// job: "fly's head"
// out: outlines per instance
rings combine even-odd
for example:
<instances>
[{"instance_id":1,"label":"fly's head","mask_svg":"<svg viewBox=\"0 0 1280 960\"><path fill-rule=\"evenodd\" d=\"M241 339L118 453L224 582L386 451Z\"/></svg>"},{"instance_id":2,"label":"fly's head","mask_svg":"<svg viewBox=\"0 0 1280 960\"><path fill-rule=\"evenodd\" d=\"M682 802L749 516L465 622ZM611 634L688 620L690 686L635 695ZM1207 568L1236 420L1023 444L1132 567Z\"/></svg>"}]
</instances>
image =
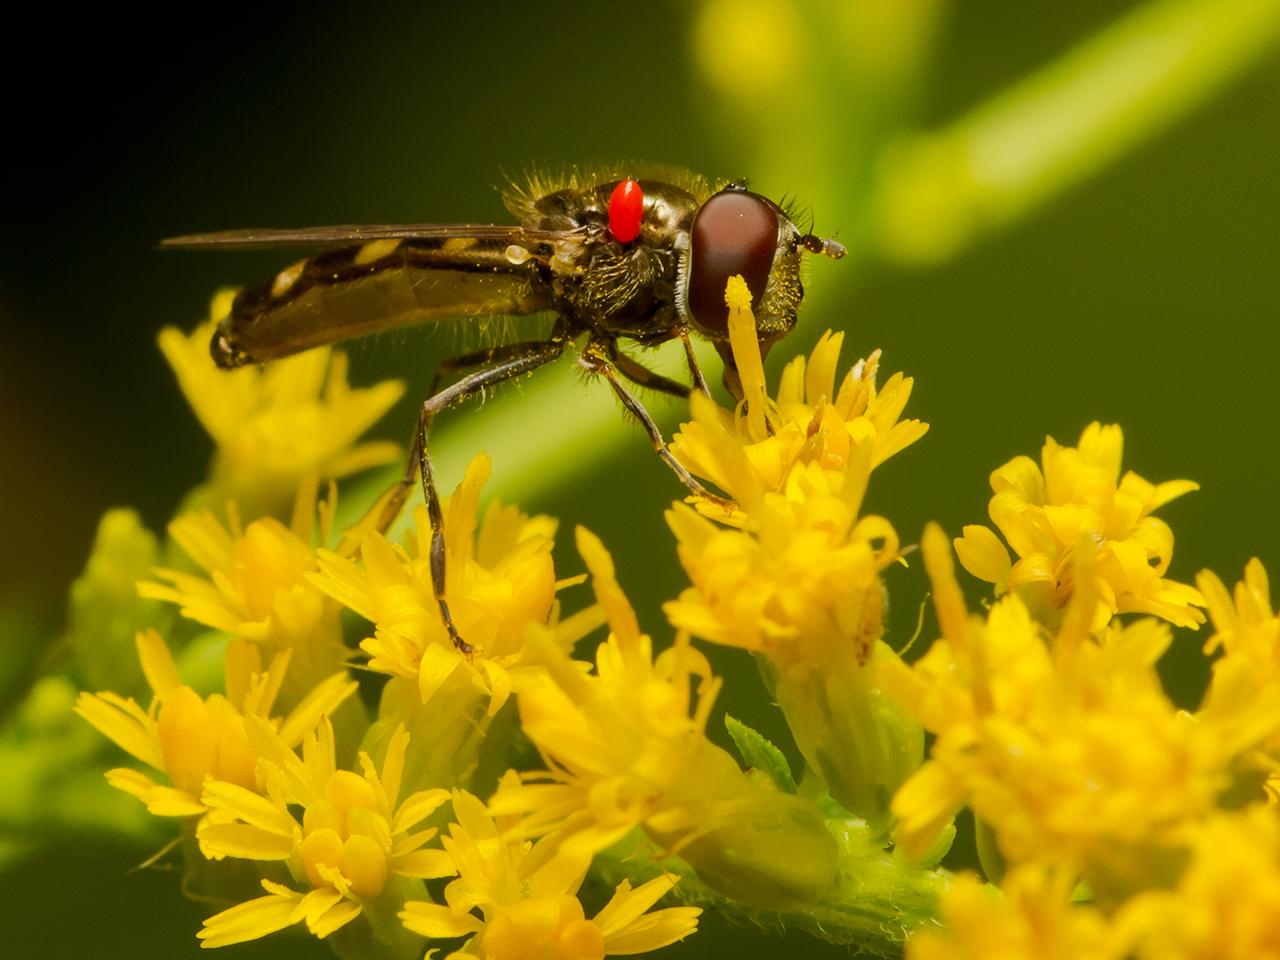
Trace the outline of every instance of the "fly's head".
<instances>
[{"instance_id":1,"label":"fly's head","mask_svg":"<svg viewBox=\"0 0 1280 960\"><path fill-rule=\"evenodd\" d=\"M704 202L695 215L688 234L687 248L681 251L677 295L678 309L688 325L715 343L725 362L725 381L731 392L740 397L740 389L728 342L728 309L725 303L725 285L733 275L742 275L750 292L762 353L793 328L804 292L800 276L801 259L805 252L822 253L835 260L845 255L845 248L834 241L803 233L776 203L733 183Z\"/></svg>"}]
</instances>

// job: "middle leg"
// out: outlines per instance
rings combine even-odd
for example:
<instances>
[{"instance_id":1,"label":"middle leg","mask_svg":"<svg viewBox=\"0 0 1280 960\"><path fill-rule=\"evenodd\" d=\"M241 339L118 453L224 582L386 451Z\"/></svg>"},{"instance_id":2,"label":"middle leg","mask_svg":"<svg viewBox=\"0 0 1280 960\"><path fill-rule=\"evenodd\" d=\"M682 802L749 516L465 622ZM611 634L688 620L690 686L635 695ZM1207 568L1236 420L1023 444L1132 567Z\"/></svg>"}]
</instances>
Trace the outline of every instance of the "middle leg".
<instances>
[{"instance_id":1,"label":"middle leg","mask_svg":"<svg viewBox=\"0 0 1280 960\"><path fill-rule=\"evenodd\" d=\"M653 448L678 478L694 495L727 509L734 507L732 501L711 492L688 471L673 455L667 445L657 424L640 401L626 389L619 376L620 370L611 361L604 347L597 342L591 342L585 347L578 362L591 373L602 376L607 380L624 407L641 425L650 439ZM630 361L639 369L648 371L634 361Z\"/></svg>"},{"instance_id":2,"label":"middle leg","mask_svg":"<svg viewBox=\"0 0 1280 960\"><path fill-rule=\"evenodd\" d=\"M422 423L415 424L410 443L410 450L402 473L395 485L381 495L365 515L345 532L337 549L339 555L352 556L358 550L365 534L370 530L385 534L400 514L421 474L421 445L423 441ZM462 354L442 361L434 374L428 395L429 401L441 393L440 384L450 374L473 368L503 368L510 363L518 363L531 355L538 355L550 345L558 345L552 360L563 353L567 339L561 325L557 325L549 339L508 344ZM525 372L520 368L511 374L482 384L477 390Z\"/></svg>"},{"instance_id":3,"label":"middle leg","mask_svg":"<svg viewBox=\"0 0 1280 960\"><path fill-rule=\"evenodd\" d=\"M475 649L460 636L449 609L446 596L446 548L443 526L443 516L428 445L428 436L433 420L438 413L492 386L528 373L560 357L564 352L568 339L558 328L548 341L513 345L501 349L501 358L434 393L423 403L418 424L416 448L419 469L432 532L429 560L434 593L444 625L455 647L469 657Z\"/></svg>"}]
</instances>

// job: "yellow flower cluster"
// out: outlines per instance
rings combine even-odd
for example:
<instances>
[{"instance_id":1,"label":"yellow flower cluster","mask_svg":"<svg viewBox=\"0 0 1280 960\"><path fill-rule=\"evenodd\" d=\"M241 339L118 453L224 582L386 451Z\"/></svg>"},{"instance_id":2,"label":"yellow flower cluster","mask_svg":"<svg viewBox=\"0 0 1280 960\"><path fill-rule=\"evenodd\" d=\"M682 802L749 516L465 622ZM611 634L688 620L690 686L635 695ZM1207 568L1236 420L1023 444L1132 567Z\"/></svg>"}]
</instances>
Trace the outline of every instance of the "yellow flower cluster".
<instances>
[{"instance_id":1,"label":"yellow flower cluster","mask_svg":"<svg viewBox=\"0 0 1280 960\"><path fill-rule=\"evenodd\" d=\"M549 516L528 517L515 509L494 502L477 528L476 521L480 492L490 473L489 459L481 454L471 464L445 511L446 590L455 624L476 651L472 659L459 657L440 618L430 572L431 529L424 505L414 511L415 526L406 549L393 545L381 534L373 531L360 546L360 564L327 549L319 551L319 572L308 579L319 589L374 624L375 634L361 642L371 669L414 681L425 704L457 670L467 673L472 684L489 696L489 714L497 713L511 692L511 675L522 667L524 635L529 625L545 623L551 613L557 587L551 555L556 524Z\"/></svg>"},{"instance_id":2,"label":"yellow flower cluster","mask_svg":"<svg viewBox=\"0 0 1280 960\"><path fill-rule=\"evenodd\" d=\"M705 728L719 684L705 658L681 635L672 647L655 658L650 637L640 632L636 616L615 578L612 560L595 536L579 528L577 542L611 632L597 650L595 675L586 675L545 636L533 647L544 671L530 676L519 691L520 726L541 752L548 770L526 775L524 785L496 794L489 807L496 815L517 816L520 835L547 837L555 848L576 859L588 858L640 827L669 853L679 853L696 866L703 877L717 880L747 899L803 898L825 889L833 882L835 846L813 805L745 775L729 755L706 738ZM741 878L750 871L772 874L765 891Z\"/></svg>"},{"instance_id":3,"label":"yellow flower cluster","mask_svg":"<svg viewBox=\"0 0 1280 960\"><path fill-rule=\"evenodd\" d=\"M1000 890L984 885L970 874L959 877L943 903L944 930L920 933L907 944L907 960L1020 960L1257 960L1276 956L1280 935L1280 825L1273 807L1253 806L1237 813L1216 815L1193 827L1187 839L1188 859L1175 885L1141 892L1108 916L1101 908L1074 898L1072 872L1033 865L1019 865L1006 876Z\"/></svg>"},{"instance_id":4,"label":"yellow flower cluster","mask_svg":"<svg viewBox=\"0 0 1280 960\"><path fill-rule=\"evenodd\" d=\"M210 360L209 344L217 322L228 313L235 290L221 290L212 300L209 319L188 335L170 326L161 331L157 340L195 414L216 445L209 487L197 499L206 502L236 501L255 512L270 512L290 497L304 477L313 473L325 478L338 478L399 459L399 447L389 442L356 442L361 435L398 401L405 387L399 381L387 381L367 389L352 389L347 382L347 361L344 353L324 347L278 361L265 368L247 366L231 371L218 370Z\"/></svg>"},{"instance_id":5,"label":"yellow flower cluster","mask_svg":"<svg viewBox=\"0 0 1280 960\"><path fill-rule=\"evenodd\" d=\"M215 693L203 698L181 680L167 644L155 630L148 630L137 635L138 655L154 695L147 711L132 700L111 693L81 694L76 706L77 712L133 757L169 778L169 785L159 783L147 774L126 767L109 771L106 778L114 786L141 799L155 816L208 816L210 809L203 799L203 784L211 778L228 781L247 789L261 789L262 783L246 733L245 720L251 717L268 724L278 738L292 750L313 727L354 692L356 687L343 670L318 683L287 716L277 716L273 709L292 656L289 650L278 653L264 672L260 647L237 638L227 645L224 694Z\"/></svg>"},{"instance_id":6,"label":"yellow flower cluster","mask_svg":"<svg viewBox=\"0 0 1280 960\"><path fill-rule=\"evenodd\" d=\"M401 727L392 739L379 772L365 752L358 756L362 774L338 768L333 728L326 717L304 744L302 757L256 717L246 725L266 786L264 793L213 778L204 784L205 805L224 814L225 822L205 824L197 831L202 848L213 858L232 857L285 863L292 877L289 885L262 880L267 896L245 902L207 919L199 936L206 947L224 946L257 938L303 921L314 935L324 938L359 917L366 906L379 898L400 878L432 878L450 875L454 869L442 852L423 847L438 832L433 828L417 829L450 795L441 789L419 791L399 800L408 735Z\"/></svg>"},{"instance_id":7,"label":"yellow flower cluster","mask_svg":"<svg viewBox=\"0 0 1280 960\"><path fill-rule=\"evenodd\" d=\"M242 526L235 501L228 504L226 526L209 510L198 510L178 517L169 526L170 537L205 574L159 567L152 572L161 582L140 582L139 595L179 604L183 617L261 645L269 651L289 651L294 661L288 692L297 700L345 661L338 607L308 581L305 574L317 568L312 540L317 533L321 542L328 540L336 495L331 491L328 502L317 505L315 479L308 478L300 485L290 527L267 515Z\"/></svg>"},{"instance_id":8,"label":"yellow flower cluster","mask_svg":"<svg viewBox=\"0 0 1280 960\"><path fill-rule=\"evenodd\" d=\"M1275 797L1280 779L1280 616L1272 609L1267 572L1256 557L1247 564L1243 580L1236 585L1233 598L1217 575L1203 570L1196 581L1206 600L1215 631L1205 645L1205 653L1222 652L1214 663L1212 677L1200 714L1210 719L1247 717L1251 722L1242 724L1240 774L1245 777L1267 776L1270 793Z\"/></svg>"},{"instance_id":9,"label":"yellow flower cluster","mask_svg":"<svg viewBox=\"0 0 1280 960\"><path fill-rule=\"evenodd\" d=\"M942 909L943 930L927 930L910 939L906 951L911 960L1065 960L1123 960L1112 949L1112 938L1105 918L1095 909L1069 902L1075 882L1069 871L1051 871L1040 867L1024 866L1009 872L1000 890L983 884L973 874L961 874L945 898Z\"/></svg>"},{"instance_id":10,"label":"yellow flower cluster","mask_svg":"<svg viewBox=\"0 0 1280 960\"><path fill-rule=\"evenodd\" d=\"M992 473L990 481L994 494L989 505L990 518L1020 559L1012 564L1008 551L988 526L969 525L955 544L960 561L971 574L994 584L997 597L1013 589L1045 620L1048 611L1064 609L1076 589L1073 578L1075 552L1084 541L1097 551L1091 574L1096 597L1092 625L1102 628L1115 613L1150 613L1184 628L1203 624L1203 597L1195 588L1164 578L1172 557L1174 539L1170 527L1151 513L1170 501L1199 487L1186 479L1152 484L1131 471L1121 476L1122 434L1120 426L1093 423L1084 429L1077 447L1063 447L1048 437L1039 463L1020 455Z\"/></svg>"},{"instance_id":11,"label":"yellow flower cluster","mask_svg":"<svg viewBox=\"0 0 1280 960\"><path fill-rule=\"evenodd\" d=\"M1280 881L1280 860L1255 854L1244 835L1280 831L1273 809L1262 806L1262 777L1271 770L1280 718L1275 688L1279 633L1260 563L1252 563L1233 603L1218 578L1206 572L1198 578L1219 631L1207 647L1230 651L1214 664L1214 680L1199 711L1179 711L1163 691L1155 665L1173 638L1168 626L1152 618L1097 626L1100 548L1087 538L1074 548L1071 601L1049 626L1037 621L1019 593L1008 593L983 616L969 614L955 579L949 546L940 529L931 526L922 543L942 636L912 668L897 663L880 675L887 688L937 736L930 758L896 795L892 810L899 819L897 839L904 852L923 853L962 806L968 806L995 840L983 863L998 876L1007 862L1003 900L964 880L945 899L948 933L920 937L907 952L913 960L944 956L1043 956L1036 939L1063 949L1050 955L1116 958L1268 955L1213 948L1212 943L1259 943L1262 935L1247 909L1268 910ZM1218 868L1237 871L1232 889L1252 888L1239 912L1199 896ZM1072 889L1083 878L1097 906L1071 904ZM1251 796L1253 812L1223 813Z\"/></svg>"},{"instance_id":12,"label":"yellow flower cluster","mask_svg":"<svg viewBox=\"0 0 1280 960\"><path fill-rule=\"evenodd\" d=\"M166 331L165 348L199 414L221 445L213 483L202 496L223 495L216 510L199 505L169 525L171 543L189 560L153 570L138 592L176 605L184 619L226 635L224 692L202 696L180 678L180 664L154 629L137 634L138 653L153 695L149 708L110 692L80 696L79 714L160 776L125 768L109 771L109 783L140 798L155 815L182 818L191 889L240 901L208 918L198 937L206 948L236 944L302 923L315 937L339 940L344 955L417 957L429 940L471 939L466 947L498 960L537 956L586 958L651 950L687 936L696 928L697 907L650 910L673 886L676 876L665 873L634 888L624 881L604 908L588 920L577 896L595 850L557 851L561 836L533 845L510 817L501 831L468 786L496 779L484 757L504 758L516 711L503 709L513 692L546 677L546 658L566 659L573 644L605 619L598 604L561 619L555 592L583 578L557 583L551 556L556 523L496 504L478 511L490 461L478 456L444 507L449 607L473 649L467 656L455 649L441 622L430 574L430 525L421 506L404 546L360 522L330 550L337 491L318 504L316 473L336 475L383 460L384 447L351 447L364 424L399 394L395 384L352 394L336 357L324 398L316 398L316 377L330 361L326 351L227 381L194 346L209 336L203 328L190 341ZM356 653L343 642L343 609L369 619L373 632L360 643L368 670L385 675L377 718L370 724L345 666ZM283 476L298 486L291 521L256 512L246 524L231 491L239 490L260 508ZM627 603L611 579L598 589L608 611ZM456 876L437 904L424 881ZM235 886L252 864L259 895ZM754 784L725 756L734 785ZM526 789L509 772L501 797ZM685 647L705 678L715 687L703 660ZM700 739L706 710L692 723ZM609 562L597 543L596 567Z\"/></svg>"},{"instance_id":13,"label":"yellow flower cluster","mask_svg":"<svg viewBox=\"0 0 1280 960\"><path fill-rule=\"evenodd\" d=\"M481 500L491 463L478 455L444 505L445 598L470 651L459 651L442 623L432 575L432 526L422 506L400 542L363 521L335 539L336 475L383 460L390 448L356 444L365 425L399 395L397 385L351 392L338 354L223 377L181 334L165 332L165 350L219 447L213 480L169 527L171 560L137 587L182 614L172 630L139 629L136 644L151 703L108 692L80 695L78 712L150 771L111 769L107 779L158 815L180 819L190 888L225 899L198 936L206 948L236 944L300 924L344 955L416 960L424 951L501 960L583 960L655 950L695 932L699 907L656 907L682 875L681 897L782 921L883 952L913 929L908 958L1239 958L1275 955L1280 936L1280 822L1266 798L1280 792L1280 625L1261 562L1251 561L1233 592L1206 570L1193 587L1168 578L1174 535L1153 511L1196 485L1121 474L1121 430L1091 423L1074 448L1047 441L1039 463L1020 456L992 473L991 527L969 526L953 548L968 571L995 585L996 601L978 613L965 602L946 535L930 525L921 544L938 623L937 640L910 666L884 642L885 575L909 555L890 520L863 511L873 471L924 435L926 425L903 417L913 381L897 373L879 385L879 352L839 374L842 335L828 333L769 390L746 283L733 277L727 291L729 341L742 399L726 410L698 391L671 451L684 467L725 494L674 504L666 516L690 585L662 608L676 636L659 651L621 587L610 552L585 528L575 534L586 575L557 580L553 556L556 521ZM708 734L722 682L694 638L751 652L804 762L798 779L782 751L736 719L725 723L748 771ZM1211 616L1212 681L1197 710L1180 709L1164 691L1157 668L1178 627L1195 627ZM992 883L935 870L964 808L976 817L980 859ZM222 684L194 679L211 642L194 624L221 634ZM588 662L574 659L574 645L602 624L608 632ZM613 895L593 912L578 895L590 876ZM588 579L594 595L563 616L560 598ZM285 480L298 492L288 524L274 510ZM356 645L343 637L352 613L367 622ZM370 674L357 698L352 663Z\"/></svg>"},{"instance_id":14,"label":"yellow flower cluster","mask_svg":"<svg viewBox=\"0 0 1280 960\"><path fill-rule=\"evenodd\" d=\"M963 804L996 831L1001 852L1013 862L1079 863L1098 885L1102 879L1180 843L1185 825L1209 812L1224 786L1224 773L1238 748L1215 723L1196 722L1181 714L1163 693L1154 665L1172 639L1168 628L1152 619L1091 633L1092 595L1082 590L1057 632L1049 637L1016 593L1001 599L984 618L969 616L954 577L948 545L938 527L927 531L923 544L942 636L912 669L898 667L884 682L937 736L931 758L894 798L900 842L908 851L922 852ZM1076 572L1089 577L1089 556L1081 554Z\"/></svg>"},{"instance_id":15,"label":"yellow flower cluster","mask_svg":"<svg viewBox=\"0 0 1280 960\"><path fill-rule=\"evenodd\" d=\"M796 358L784 370L776 398L768 395L747 287L730 280L728 292L730 338L745 400L733 411L723 410L701 394L692 396L693 421L683 426L672 444L673 453L694 473L710 480L732 497L736 507L728 514L709 504L675 505L667 517L692 586L664 608L673 625L708 641L746 648L766 659L777 697L805 758L845 808L871 818L882 816L892 791L919 761L920 732L880 696L874 676L879 662L895 657L880 641L884 603L881 571L899 559L899 537L885 518L860 513L872 469L925 434L925 424L900 418L913 383L897 373L881 388L877 388L878 353L836 379L842 335L825 335L808 359Z\"/></svg>"},{"instance_id":16,"label":"yellow flower cluster","mask_svg":"<svg viewBox=\"0 0 1280 960\"><path fill-rule=\"evenodd\" d=\"M1280 828L1275 807L1255 805L1238 813L1217 815L1197 827L1189 841L1190 859L1173 888L1147 891L1126 904L1115 921L1121 948L1113 955L1118 959L1129 955L1141 960L1252 960L1276 956L1280 949Z\"/></svg>"},{"instance_id":17,"label":"yellow flower cluster","mask_svg":"<svg viewBox=\"0 0 1280 960\"><path fill-rule=\"evenodd\" d=\"M454 820L442 844L457 876L444 890L444 905L423 901L408 902L400 915L407 929L429 938L471 937L457 956L476 955L495 958L556 957L575 960L648 952L694 933L701 910L692 906L648 911L674 885L676 878L668 873L634 888L624 880L607 904L589 920L576 894L584 879L590 859L548 852L548 841L535 845L502 829L478 799L465 791L453 792ZM513 773L503 780L507 789L518 789ZM495 798L505 796L501 786Z\"/></svg>"}]
</instances>

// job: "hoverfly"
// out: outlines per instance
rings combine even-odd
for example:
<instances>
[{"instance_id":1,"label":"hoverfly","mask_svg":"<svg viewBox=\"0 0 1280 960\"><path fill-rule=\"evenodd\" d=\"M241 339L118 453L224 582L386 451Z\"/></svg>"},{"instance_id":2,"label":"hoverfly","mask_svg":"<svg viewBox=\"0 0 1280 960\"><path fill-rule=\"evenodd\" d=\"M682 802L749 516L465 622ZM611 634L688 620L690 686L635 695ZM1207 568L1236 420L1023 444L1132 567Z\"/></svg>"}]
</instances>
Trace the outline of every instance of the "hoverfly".
<instances>
[{"instance_id":1,"label":"hoverfly","mask_svg":"<svg viewBox=\"0 0 1280 960\"><path fill-rule=\"evenodd\" d=\"M804 251L839 259L846 251L839 243L802 232L778 204L733 182L714 192L696 178L637 179L614 177L511 190L503 199L519 225L438 224L240 230L182 236L162 241L163 248L325 247L319 254L293 263L262 284L241 291L210 342L212 358L222 369L266 362L324 344L445 318L555 314L554 328L545 339L505 344L459 356L442 364L421 410L404 472L376 522L381 530L392 524L419 475L432 527L431 574L442 620L456 648L469 656L474 650L457 632L446 601L443 519L427 441L433 419L441 411L499 383L524 375L560 357L578 338L586 338L577 361L591 375L604 376L627 411L642 425L657 453L693 493L718 502L670 453L656 423L622 380L686 399L692 389L707 390L688 337L691 331L711 341L724 360L724 384L741 401L741 390L729 346L724 291L729 277L741 274L751 291L762 350L792 329L803 294L799 266ZM619 349L620 338L650 347L677 338L684 343L692 386L655 373ZM463 374L447 386L441 385L450 374Z\"/></svg>"}]
</instances>

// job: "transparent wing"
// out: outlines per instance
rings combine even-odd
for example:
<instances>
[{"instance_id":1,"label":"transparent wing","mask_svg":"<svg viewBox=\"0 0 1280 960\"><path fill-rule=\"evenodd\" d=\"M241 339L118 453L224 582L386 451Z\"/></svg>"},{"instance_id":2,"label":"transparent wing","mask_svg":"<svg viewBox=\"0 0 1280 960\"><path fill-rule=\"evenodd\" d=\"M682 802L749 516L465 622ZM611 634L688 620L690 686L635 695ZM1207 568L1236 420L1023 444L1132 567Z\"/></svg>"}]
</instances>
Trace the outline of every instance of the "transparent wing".
<instances>
[{"instance_id":1,"label":"transparent wing","mask_svg":"<svg viewBox=\"0 0 1280 960\"><path fill-rule=\"evenodd\" d=\"M551 242L581 238L586 232L582 229L562 231L529 229L519 226L484 224L430 224L376 225L343 225L287 229L252 228L186 235L164 239L158 244L161 249L260 249L295 247L322 247L357 244L384 239L428 240L473 239L515 244Z\"/></svg>"}]
</instances>

